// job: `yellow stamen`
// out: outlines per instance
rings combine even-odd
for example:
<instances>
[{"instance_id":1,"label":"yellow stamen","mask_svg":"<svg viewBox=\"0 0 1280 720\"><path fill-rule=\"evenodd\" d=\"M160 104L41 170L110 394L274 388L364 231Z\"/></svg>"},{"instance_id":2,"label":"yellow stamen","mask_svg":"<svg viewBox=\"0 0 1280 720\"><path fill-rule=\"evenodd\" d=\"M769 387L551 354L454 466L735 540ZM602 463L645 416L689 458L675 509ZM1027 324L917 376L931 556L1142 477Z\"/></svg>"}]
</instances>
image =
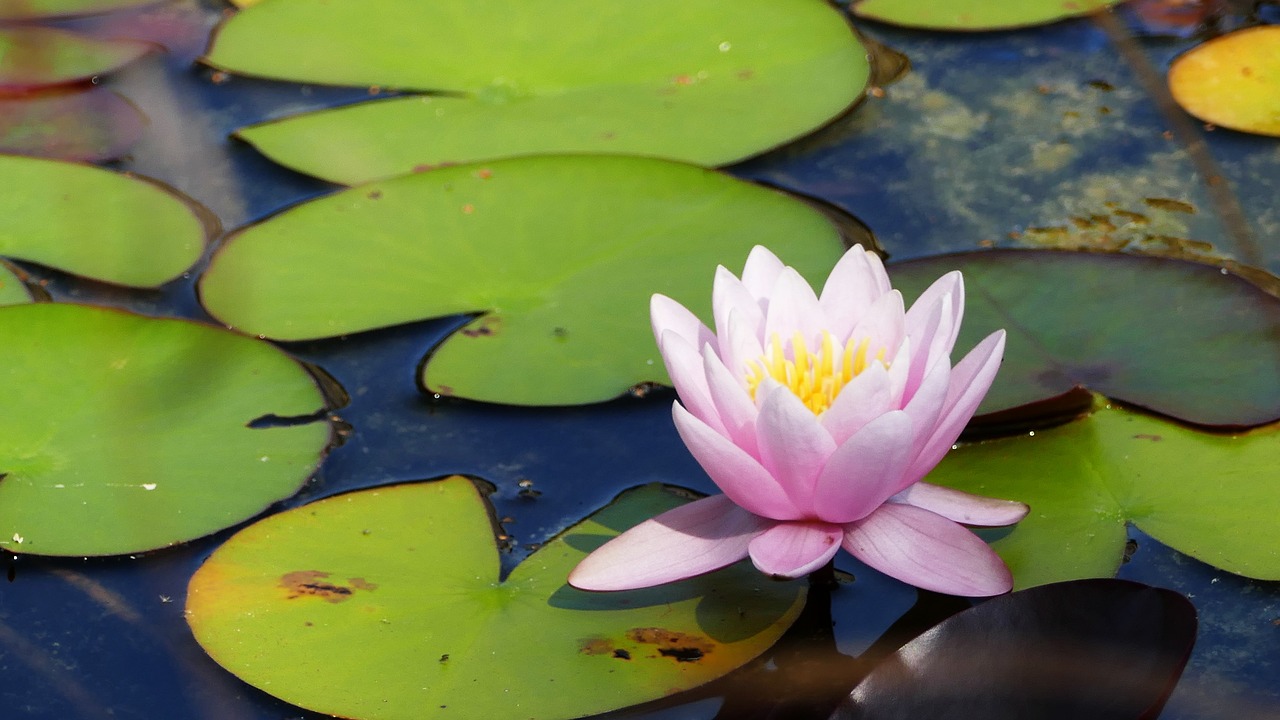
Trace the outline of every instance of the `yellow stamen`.
<instances>
[{"instance_id":1,"label":"yellow stamen","mask_svg":"<svg viewBox=\"0 0 1280 720\"><path fill-rule=\"evenodd\" d=\"M887 348L882 347L870 358L871 339L867 336L856 342L852 339L838 347L830 332L823 331L819 350L815 353L809 350L802 335L798 332L792 337L789 357L776 333L771 337L763 355L757 360L749 363L745 380L750 395L754 399L760 384L767 376L792 391L810 410L819 415L829 408L845 386L875 362L886 368L890 365L885 359Z\"/></svg>"}]
</instances>

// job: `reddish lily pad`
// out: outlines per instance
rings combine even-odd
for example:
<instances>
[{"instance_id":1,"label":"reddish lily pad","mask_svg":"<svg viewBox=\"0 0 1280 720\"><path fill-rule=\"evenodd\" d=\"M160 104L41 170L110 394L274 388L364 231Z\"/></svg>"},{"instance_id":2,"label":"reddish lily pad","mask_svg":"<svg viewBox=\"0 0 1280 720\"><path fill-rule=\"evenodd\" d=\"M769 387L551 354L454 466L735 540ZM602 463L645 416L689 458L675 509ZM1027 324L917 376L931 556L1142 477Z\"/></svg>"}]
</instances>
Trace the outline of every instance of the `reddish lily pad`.
<instances>
[{"instance_id":1,"label":"reddish lily pad","mask_svg":"<svg viewBox=\"0 0 1280 720\"><path fill-rule=\"evenodd\" d=\"M95 76L115 71L156 49L152 44L138 41L98 39L67 31L35 26L0 28L0 89L25 88L73 83L83 81Z\"/></svg>"},{"instance_id":2,"label":"reddish lily pad","mask_svg":"<svg viewBox=\"0 0 1280 720\"><path fill-rule=\"evenodd\" d=\"M26 20L44 18L88 15L111 12L119 10L157 4L163 0L21 0L0 3L0 20Z\"/></svg>"},{"instance_id":3,"label":"reddish lily pad","mask_svg":"<svg viewBox=\"0 0 1280 720\"><path fill-rule=\"evenodd\" d=\"M744 562L703 577L641 591L591 594L568 587L564 578L587 553L624 529L687 500L656 484L633 490L540 548L502 580L490 510L470 480L455 476L441 481L385 487L340 495L267 518L232 536L195 574L188 589L187 617L197 640L216 662L252 685L301 707L349 718L415 720L427 716L497 720L577 718L660 698L717 678L764 652L798 616L806 595L806 583L770 581ZM343 662L334 662L333 648L341 648Z\"/></svg>"},{"instance_id":4,"label":"reddish lily pad","mask_svg":"<svg viewBox=\"0 0 1280 720\"><path fill-rule=\"evenodd\" d=\"M1195 424L1214 426L1254 426L1280 418L1280 300L1221 268L1182 260L1115 254L1009 250L948 255L897 264L889 268L895 283L911 300L945 270L963 270L967 291L966 313L958 347L971 346L994 329L1005 328L1009 334L1004 364L979 413L993 413L1053 398L1079 386Z\"/></svg>"},{"instance_id":5,"label":"reddish lily pad","mask_svg":"<svg viewBox=\"0 0 1280 720\"><path fill-rule=\"evenodd\" d=\"M1169 68L1168 82L1174 98L1187 112L1209 123L1247 132L1280 136L1280 26L1261 26L1241 30L1217 37L1194 48L1175 59Z\"/></svg>"},{"instance_id":6,"label":"reddish lily pad","mask_svg":"<svg viewBox=\"0 0 1280 720\"><path fill-rule=\"evenodd\" d=\"M93 162L119 158L141 137L147 119L131 102L104 88L93 88L86 91L45 93L8 98L0 97L0 152L60 159Z\"/></svg>"},{"instance_id":7,"label":"reddish lily pad","mask_svg":"<svg viewBox=\"0 0 1280 720\"><path fill-rule=\"evenodd\" d=\"M1182 673L1197 635L1196 609L1187 599L1172 591L1121 580L1087 580L1048 585L992 599L943 621L876 666L830 719L930 720L1024 720L1031 717L1040 720L1139 720L1156 718Z\"/></svg>"},{"instance_id":8,"label":"reddish lily pad","mask_svg":"<svg viewBox=\"0 0 1280 720\"><path fill-rule=\"evenodd\" d=\"M0 306L0 335L7 345L0 383L6 411L0 418L0 546L12 552L64 556L105 555L141 552L196 538L247 519L274 502L293 494L313 471L331 438L321 391L306 370L274 346L218 328L182 320L149 318L102 308L55 303Z\"/></svg>"},{"instance_id":9,"label":"reddish lily pad","mask_svg":"<svg viewBox=\"0 0 1280 720\"><path fill-rule=\"evenodd\" d=\"M1123 1L1121 0L854 0L850 11L857 17L908 27L938 30L977 31L1005 29L1046 24L1073 17L1092 13Z\"/></svg>"}]
</instances>

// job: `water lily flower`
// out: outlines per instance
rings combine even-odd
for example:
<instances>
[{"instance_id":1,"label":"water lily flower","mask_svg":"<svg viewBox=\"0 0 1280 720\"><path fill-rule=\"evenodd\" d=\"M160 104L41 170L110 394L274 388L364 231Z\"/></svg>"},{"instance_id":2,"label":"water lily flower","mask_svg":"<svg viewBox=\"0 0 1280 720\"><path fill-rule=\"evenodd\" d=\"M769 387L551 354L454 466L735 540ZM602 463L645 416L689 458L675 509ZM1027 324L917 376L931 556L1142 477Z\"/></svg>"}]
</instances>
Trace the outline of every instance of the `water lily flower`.
<instances>
[{"instance_id":1,"label":"water lily flower","mask_svg":"<svg viewBox=\"0 0 1280 720\"><path fill-rule=\"evenodd\" d=\"M573 586L588 590L623 590L657 585L709 572L748 557L761 572L781 578L799 577L825 565L841 547L871 567L917 587L958 595L985 596L1008 592L1013 585L1009 569L987 544L961 524L997 526L1018 522L1028 511L1022 503L981 497L921 481L952 446L990 386L1003 356L1005 332L993 332L953 367L950 357L963 315L964 289L959 271L939 278L907 311L876 255L856 245L836 265L818 296L798 273L761 246L750 252L741 279L718 267L713 290L714 333L687 309L664 295L654 295L650 310L655 338L681 402L673 403L673 422L689 450L722 492L643 521L587 556L568 577Z\"/></svg>"}]
</instances>

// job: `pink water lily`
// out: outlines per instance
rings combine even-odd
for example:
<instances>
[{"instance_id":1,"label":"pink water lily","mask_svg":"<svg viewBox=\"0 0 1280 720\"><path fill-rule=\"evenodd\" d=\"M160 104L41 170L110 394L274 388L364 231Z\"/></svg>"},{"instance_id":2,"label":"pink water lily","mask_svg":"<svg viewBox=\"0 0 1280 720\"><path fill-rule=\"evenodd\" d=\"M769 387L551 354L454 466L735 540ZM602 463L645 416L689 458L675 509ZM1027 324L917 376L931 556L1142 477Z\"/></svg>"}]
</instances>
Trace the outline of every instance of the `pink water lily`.
<instances>
[{"instance_id":1,"label":"pink water lily","mask_svg":"<svg viewBox=\"0 0 1280 720\"><path fill-rule=\"evenodd\" d=\"M675 300L655 294L650 307L654 334L680 400L672 406L676 429L694 456L722 492L665 512L630 529L586 557L569 576L570 584L586 590L621 590L652 586L706 573L747 557L765 574L795 578L825 565L841 547L871 567L918 587L957 595L984 596L1010 591L1013 582L1007 566L983 541L962 525L1008 525L1026 516L1025 504L976 496L921 481L952 446L988 390L1002 358L1005 332L990 334L953 367L950 356L963 316L964 290L959 271L939 278L907 311L877 256L856 245L836 264L819 297L798 273L761 246L749 255L741 279L718 267L713 290L714 333Z\"/></svg>"}]
</instances>

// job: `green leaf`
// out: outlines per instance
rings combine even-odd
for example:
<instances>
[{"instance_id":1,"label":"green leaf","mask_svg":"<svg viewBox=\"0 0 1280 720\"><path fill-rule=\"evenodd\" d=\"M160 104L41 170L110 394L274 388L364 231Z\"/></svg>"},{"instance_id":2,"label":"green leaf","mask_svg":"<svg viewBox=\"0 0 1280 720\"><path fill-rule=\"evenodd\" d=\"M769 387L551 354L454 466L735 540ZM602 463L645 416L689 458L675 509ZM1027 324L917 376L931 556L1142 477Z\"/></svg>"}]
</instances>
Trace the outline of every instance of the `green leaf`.
<instances>
[{"instance_id":1,"label":"green leaf","mask_svg":"<svg viewBox=\"0 0 1280 720\"><path fill-rule=\"evenodd\" d=\"M320 112L242 130L240 134L280 163L331 180L350 184L407 172L414 168L536 153L638 154L710 165L726 164L775 147L819 127L850 107L861 95L869 74L868 55L843 17L828 3L802 0L651 0L642 3L592 0L535 0L525 3L394 0L285 0L254 6L230 18L216 35L207 62L226 71L304 82L380 86L451 93L461 97L407 97Z\"/></svg>"},{"instance_id":2,"label":"green leaf","mask_svg":"<svg viewBox=\"0 0 1280 720\"><path fill-rule=\"evenodd\" d=\"M648 302L654 292L667 294L709 318L711 280L717 263L739 268L752 246L766 243L811 280L822 279L843 252L838 231L821 212L791 197L700 168L644 158L545 156L450 167L351 189L291 209L231 237L215 255L199 285L203 303L212 315L244 332L285 340L325 337L459 313L486 313L443 342L425 366L425 384L435 392L488 401L530 405L591 403L612 398L639 382L668 382L649 329Z\"/></svg>"},{"instance_id":3,"label":"green leaf","mask_svg":"<svg viewBox=\"0 0 1280 720\"><path fill-rule=\"evenodd\" d=\"M1271 25L1248 28L1217 37L1188 51L1174 60L1169 69L1168 82L1174 98L1187 112L1209 123L1247 132L1280 136L1280 55L1280 26Z\"/></svg>"},{"instance_id":4,"label":"green leaf","mask_svg":"<svg viewBox=\"0 0 1280 720\"><path fill-rule=\"evenodd\" d=\"M0 305L12 305L32 302L33 298L28 288L21 278L8 263L0 262Z\"/></svg>"},{"instance_id":5,"label":"green leaf","mask_svg":"<svg viewBox=\"0 0 1280 720\"><path fill-rule=\"evenodd\" d=\"M0 20L23 20L40 18L85 15L110 12L118 10L156 4L161 0L23 0L19 2L0 3Z\"/></svg>"},{"instance_id":6,"label":"green leaf","mask_svg":"<svg viewBox=\"0 0 1280 720\"><path fill-rule=\"evenodd\" d=\"M146 119L134 105L115 93L99 86L89 90L69 93L59 92L7 98L0 97L0 152L90 162L119 158L140 138Z\"/></svg>"},{"instance_id":7,"label":"green leaf","mask_svg":"<svg viewBox=\"0 0 1280 720\"><path fill-rule=\"evenodd\" d=\"M1010 332L1003 366L979 412L989 413L1051 398L1079 386L1195 424L1225 426L1259 425L1280 417L1280 300L1220 268L1187 261L1130 255L1016 250L947 255L898 264L889 268L896 285L910 301L947 270L962 270L967 290L965 319L957 347L966 349L999 327Z\"/></svg>"},{"instance_id":8,"label":"green leaf","mask_svg":"<svg viewBox=\"0 0 1280 720\"><path fill-rule=\"evenodd\" d=\"M34 26L0 28L0 87L25 87L64 84L87 80L93 76L112 72L156 49L154 44L130 40L110 40L98 39L63 30Z\"/></svg>"},{"instance_id":9,"label":"green leaf","mask_svg":"<svg viewBox=\"0 0 1280 720\"><path fill-rule=\"evenodd\" d=\"M0 430L0 547L16 552L49 555L104 555L140 552L189 540L240 522L295 492L314 469L331 436L327 422L311 416L323 410L323 397L307 371L272 345L190 321L148 318L96 307L42 303L0 308L0 336L5 340L6 358L0 374L0 396L5 398ZM275 417L299 419L250 427Z\"/></svg>"},{"instance_id":10,"label":"green leaf","mask_svg":"<svg viewBox=\"0 0 1280 720\"><path fill-rule=\"evenodd\" d=\"M1280 466L1280 426L1274 425L1235 435L1209 434L1135 412L1109 406L1065 425L1023 436L965 445L950 453L926 480L983 495L1019 500L1031 506L1030 514L1010 531L995 531L992 545L1010 565L1018 588L1071 579L1112 576L1121 563L1126 539L1125 524L1129 522L1166 545L1229 572L1266 580L1280 580L1280 555L1275 542L1275 518L1280 516L1280 485L1276 481L1276 468Z\"/></svg>"},{"instance_id":11,"label":"green leaf","mask_svg":"<svg viewBox=\"0 0 1280 720\"><path fill-rule=\"evenodd\" d=\"M177 277L201 256L208 232L202 209L190 200L151 182L90 166L32 158L0 155L0 176L6 179L5 191L0 196L0 255L31 261L101 281L137 287L154 287Z\"/></svg>"},{"instance_id":12,"label":"green leaf","mask_svg":"<svg viewBox=\"0 0 1280 720\"><path fill-rule=\"evenodd\" d=\"M1092 13L1115 4L1122 0L957 0L852 0L851 11L855 16L907 27L959 31L977 31L1014 28L1052 23L1063 19Z\"/></svg>"},{"instance_id":13,"label":"green leaf","mask_svg":"<svg viewBox=\"0 0 1280 720\"><path fill-rule=\"evenodd\" d=\"M415 719L434 715L493 720L578 718L655 699L706 683L753 659L773 644L798 615L805 596L804 583L770 581L744 562L706 576L641 591L591 594L566 586L566 574L591 550L624 529L684 501L657 484L626 492L614 503L550 541L501 580L489 509L469 480L457 476L437 482L393 486L341 495L267 518L241 531L215 552L190 580L186 615L197 640L217 663L252 685L301 707L350 718Z\"/></svg>"}]
</instances>

